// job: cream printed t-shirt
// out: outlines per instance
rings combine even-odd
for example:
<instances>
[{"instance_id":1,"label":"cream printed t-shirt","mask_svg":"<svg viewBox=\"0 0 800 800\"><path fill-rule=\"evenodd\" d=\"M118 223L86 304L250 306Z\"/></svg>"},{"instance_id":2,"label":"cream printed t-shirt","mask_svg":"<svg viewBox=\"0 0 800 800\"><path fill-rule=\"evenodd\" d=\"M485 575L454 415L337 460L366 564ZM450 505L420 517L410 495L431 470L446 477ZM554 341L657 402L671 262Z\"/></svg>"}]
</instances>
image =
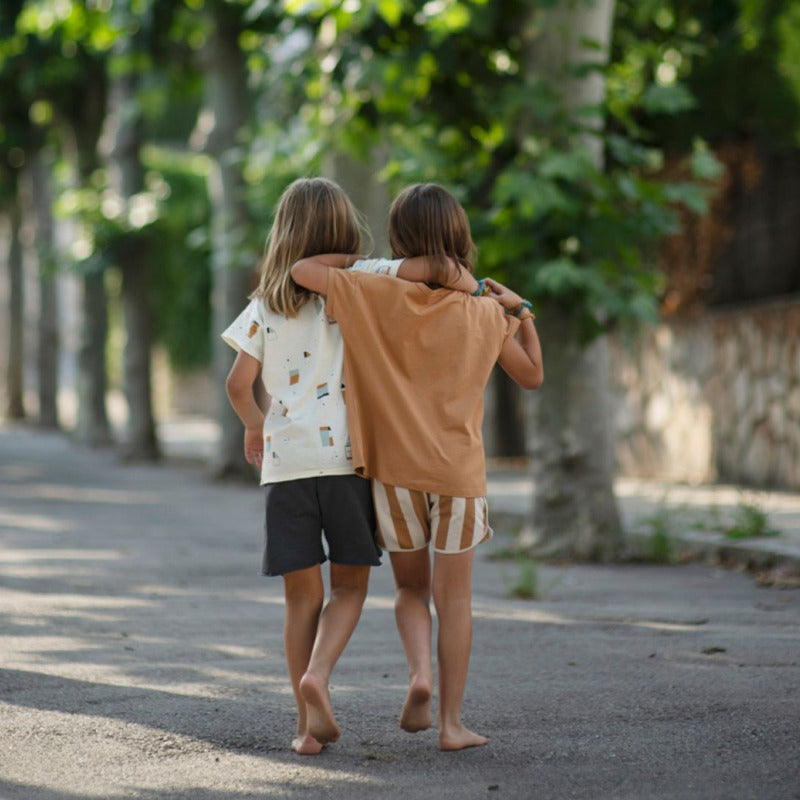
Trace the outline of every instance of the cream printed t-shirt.
<instances>
[{"instance_id":1,"label":"cream printed t-shirt","mask_svg":"<svg viewBox=\"0 0 800 800\"><path fill-rule=\"evenodd\" d=\"M294 318L287 318L268 309L260 299L255 298L222 334L222 339L237 351L243 351L260 362L262 380L271 400L264 422L264 453L261 472L261 484L318 476L348 474L354 471L345 409L346 393L342 367L343 346L338 324L327 317L324 298L313 296ZM357 261L350 270L396 276L402 260L371 259Z\"/></svg>"}]
</instances>

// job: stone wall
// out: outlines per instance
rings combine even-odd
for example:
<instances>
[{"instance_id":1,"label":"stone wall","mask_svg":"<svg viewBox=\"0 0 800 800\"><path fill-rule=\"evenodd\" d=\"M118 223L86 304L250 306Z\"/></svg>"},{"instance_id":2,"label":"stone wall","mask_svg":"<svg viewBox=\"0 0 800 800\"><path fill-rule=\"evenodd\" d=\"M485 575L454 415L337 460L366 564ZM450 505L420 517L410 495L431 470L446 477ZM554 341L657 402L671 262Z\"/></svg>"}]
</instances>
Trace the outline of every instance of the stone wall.
<instances>
[{"instance_id":1,"label":"stone wall","mask_svg":"<svg viewBox=\"0 0 800 800\"><path fill-rule=\"evenodd\" d=\"M632 341L613 338L611 375L619 472L624 475L694 482L714 480L800 490L800 298L794 297L782 301L708 312L692 320L669 321L654 330L643 331Z\"/></svg>"}]
</instances>

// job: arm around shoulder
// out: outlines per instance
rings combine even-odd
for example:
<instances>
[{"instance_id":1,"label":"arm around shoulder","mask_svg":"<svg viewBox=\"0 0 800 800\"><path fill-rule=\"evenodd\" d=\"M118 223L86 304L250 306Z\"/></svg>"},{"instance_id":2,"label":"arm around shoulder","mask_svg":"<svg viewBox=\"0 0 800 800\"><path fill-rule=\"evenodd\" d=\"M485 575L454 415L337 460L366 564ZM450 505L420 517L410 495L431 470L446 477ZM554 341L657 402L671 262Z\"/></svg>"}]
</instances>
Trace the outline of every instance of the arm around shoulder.
<instances>
[{"instance_id":1,"label":"arm around shoulder","mask_svg":"<svg viewBox=\"0 0 800 800\"><path fill-rule=\"evenodd\" d=\"M294 263L291 268L291 275L293 280L300 286L313 292L323 295L327 295L328 287L329 272L332 267L315 257L302 259Z\"/></svg>"}]
</instances>

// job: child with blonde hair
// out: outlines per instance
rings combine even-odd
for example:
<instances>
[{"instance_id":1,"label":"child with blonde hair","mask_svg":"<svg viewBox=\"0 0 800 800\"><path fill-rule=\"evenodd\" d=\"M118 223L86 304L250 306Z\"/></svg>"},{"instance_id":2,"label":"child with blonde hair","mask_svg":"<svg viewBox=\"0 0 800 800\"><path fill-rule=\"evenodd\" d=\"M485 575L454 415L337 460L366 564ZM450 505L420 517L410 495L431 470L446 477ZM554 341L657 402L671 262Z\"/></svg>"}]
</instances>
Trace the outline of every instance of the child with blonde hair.
<instances>
[{"instance_id":1,"label":"child with blonde hair","mask_svg":"<svg viewBox=\"0 0 800 800\"><path fill-rule=\"evenodd\" d=\"M327 296L327 314L338 321L344 341L349 420L355 472L371 477L381 546L389 551L396 584L396 621L409 665L409 686L399 725L410 733L430 727L433 680L430 599L432 594L439 622L437 650L439 671L439 747L447 751L485 744L487 739L462 725L461 710L471 648L471 574L475 547L493 535L487 519L485 463L481 432L484 389L496 361L523 388L537 389L543 379L541 350L529 303L494 280L476 281L472 275L474 250L466 214L452 195L434 183L410 186L395 199L390 212L390 241L394 258L428 257L430 285L328 268L321 258L298 260L291 273L300 286ZM319 717L335 725L330 707L324 701L322 678L310 665L301 682ZM455 285L482 298L442 288ZM434 548L432 573L429 546Z\"/></svg>"},{"instance_id":2,"label":"child with blonde hair","mask_svg":"<svg viewBox=\"0 0 800 800\"><path fill-rule=\"evenodd\" d=\"M374 511L368 482L354 474L346 417L342 362L342 344L338 326L329 322L321 299L292 281L289 268L299 258L329 252L357 254L361 248L361 225L349 198L335 182L320 178L295 180L284 192L278 203L259 284L248 306L221 336L238 352L226 383L229 400L244 425L245 459L259 468L266 495L263 574L283 576L286 606L284 632L285 655L298 712L297 731L291 747L300 754L317 754L324 744L308 733L309 717L298 683L313 658L334 667L357 623L367 591L370 566L380 565L380 550L375 541ZM261 411L253 387L260 378L271 400L266 414ZM323 610L324 588L320 565L330 556L330 597ZM363 268L397 274L397 263L377 261L365 262ZM321 534L323 528L329 552L326 557Z\"/></svg>"}]
</instances>

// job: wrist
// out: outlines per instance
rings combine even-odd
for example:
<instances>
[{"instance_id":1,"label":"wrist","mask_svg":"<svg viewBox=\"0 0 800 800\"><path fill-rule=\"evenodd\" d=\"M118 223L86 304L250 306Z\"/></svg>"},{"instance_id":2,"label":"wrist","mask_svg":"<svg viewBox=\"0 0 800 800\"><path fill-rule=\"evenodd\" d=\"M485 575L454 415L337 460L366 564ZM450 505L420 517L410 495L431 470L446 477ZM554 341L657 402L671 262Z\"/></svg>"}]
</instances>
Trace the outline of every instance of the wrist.
<instances>
[{"instance_id":1,"label":"wrist","mask_svg":"<svg viewBox=\"0 0 800 800\"><path fill-rule=\"evenodd\" d=\"M506 307L506 313L514 316L521 320L528 319L536 319L532 309L532 305L529 301L517 298L517 302L513 305L509 307Z\"/></svg>"}]
</instances>

